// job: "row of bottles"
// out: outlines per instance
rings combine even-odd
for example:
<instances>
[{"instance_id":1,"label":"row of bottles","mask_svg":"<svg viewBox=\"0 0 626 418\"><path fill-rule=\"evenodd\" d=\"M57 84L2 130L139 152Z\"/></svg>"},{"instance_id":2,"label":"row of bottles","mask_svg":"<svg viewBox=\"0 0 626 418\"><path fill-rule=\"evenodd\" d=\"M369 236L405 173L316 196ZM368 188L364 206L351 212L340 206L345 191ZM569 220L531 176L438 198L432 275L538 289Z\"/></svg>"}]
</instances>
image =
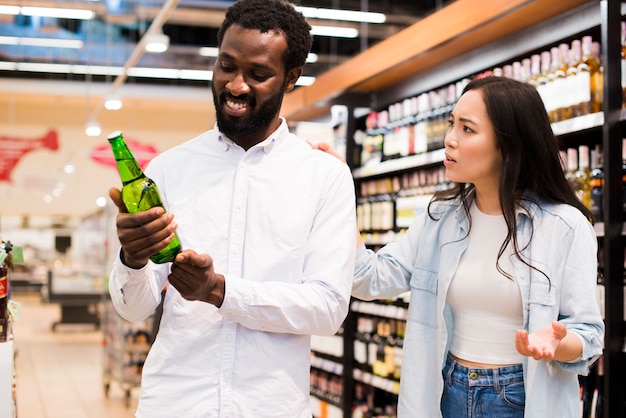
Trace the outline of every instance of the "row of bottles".
<instances>
[{"instance_id":1,"label":"row of bottles","mask_svg":"<svg viewBox=\"0 0 626 418\"><path fill-rule=\"evenodd\" d=\"M389 159L424 153L443 148L443 140L448 127L448 118L460 93L469 80L464 79L447 86L418 95L390 105L382 111L371 111L365 121L365 131L357 131L354 138L356 143L361 146L360 166L365 166Z\"/></svg>"},{"instance_id":2,"label":"row of bottles","mask_svg":"<svg viewBox=\"0 0 626 418\"><path fill-rule=\"evenodd\" d=\"M352 411L351 418L393 418L397 417L397 408L398 396L386 391L378 390L373 386L357 383L355 386L355 399Z\"/></svg>"},{"instance_id":3,"label":"row of bottles","mask_svg":"<svg viewBox=\"0 0 626 418\"><path fill-rule=\"evenodd\" d=\"M474 77L483 77L492 75L512 78L535 86L543 100L552 123L602 111L603 101L603 68L600 57L600 44L590 36L583 36L582 39L575 39L570 43L563 43L509 64L487 70L476 75L389 105L386 109L370 112L365 121L365 131L357 131L354 137L355 141L361 148L360 165L365 166L378 163L385 160L427 152L443 148L443 142L448 125L448 118L458 97L469 80ZM626 68L623 73L624 86L626 90ZM622 58L626 60L626 52Z\"/></svg>"},{"instance_id":4,"label":"row of bottles","mask_svg":"<svg viewBox=\"0 0 626 418\"><path fill-rule=\"evenodd\" d=\"M594 149L590 149L587 145L582 145L577 148L572 147L561 152L561 157L566 178L576 193L581 202L590 209L594 217L594 221L599 222L603 221L604 202L604 179L603 156L600 145L596 145ZM622 191L623 211L626 215L626 137L622 141Z\"/></svg>"},{"instance_id":5,"label":"row of bottles","mask_svg":"<svg viewBox=\"0 0 626 418\"><path fill-rule=\"evenodd\" d=\"M360 231L387 231L407 228L416 215L426 208L427 203L435 192L450 186L445 174L444 166L430 168L426 168L385 178L362 181L360 185L360 195L357 205L357 225Z\"/></svg>"}]
</instances>

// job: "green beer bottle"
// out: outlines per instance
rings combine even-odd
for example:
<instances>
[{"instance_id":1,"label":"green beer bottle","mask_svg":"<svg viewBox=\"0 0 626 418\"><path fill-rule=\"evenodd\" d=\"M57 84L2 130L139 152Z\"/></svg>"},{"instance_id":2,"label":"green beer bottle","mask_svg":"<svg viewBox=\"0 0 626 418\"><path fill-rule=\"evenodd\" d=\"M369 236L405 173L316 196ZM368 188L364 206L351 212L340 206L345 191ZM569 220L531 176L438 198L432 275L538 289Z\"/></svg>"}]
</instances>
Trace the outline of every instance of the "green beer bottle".
<instances>
[{"instance_id":1,"label":"green beer bottle","mask_svg":"<svg viewBox=\"0 0 626 418\"><path fill-rule=\"evenodd\" d=\"M151 179L146 176L125 142L122 134L119 130L108 135L108 140L111 146L122 182L122 199L129 213L135 213L146 210L157 206L164 207L156 185ZM176 235L174 239L166 248L149 258L155 263L166 263L174 260L177 253L181 251L181 247L179 239Z\"/></svg>"}]
</instances>

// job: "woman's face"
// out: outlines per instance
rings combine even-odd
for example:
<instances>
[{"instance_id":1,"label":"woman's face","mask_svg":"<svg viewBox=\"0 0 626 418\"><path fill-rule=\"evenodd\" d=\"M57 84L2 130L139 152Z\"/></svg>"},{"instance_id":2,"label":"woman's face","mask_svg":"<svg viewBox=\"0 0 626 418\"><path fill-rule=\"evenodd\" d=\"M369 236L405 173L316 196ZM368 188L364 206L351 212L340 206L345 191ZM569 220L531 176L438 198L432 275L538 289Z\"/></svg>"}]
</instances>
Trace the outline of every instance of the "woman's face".
<instances>
[{"instance_id":1,"label":"woman's face","mask_svg":"<svg viewBox=\"0 0 626 418\"><path fill-rule=\"evenodd\" d=\"M444 164L449 181L474 184L477 190L493 191L497 192L502 160L501 154L496 142L495 131L487 113L481 90L470 90L459 98L449 119L449 127L445 137L445 157Z\"/></svg>"}]
</instances>

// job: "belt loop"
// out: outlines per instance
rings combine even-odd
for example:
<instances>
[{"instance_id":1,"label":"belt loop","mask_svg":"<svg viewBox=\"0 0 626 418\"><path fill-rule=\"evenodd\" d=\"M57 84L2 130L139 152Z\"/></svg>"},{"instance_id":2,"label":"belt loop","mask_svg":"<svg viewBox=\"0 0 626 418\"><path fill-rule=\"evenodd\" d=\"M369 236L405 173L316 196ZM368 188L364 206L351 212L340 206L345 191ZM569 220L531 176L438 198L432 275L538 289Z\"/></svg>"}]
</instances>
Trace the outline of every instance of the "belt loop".
<instances>
[{"instance_id":1,"label":"belt loop","mask_svg":"<svg viewBox=\"0 0 626 418\"><path fill-rule=\"evenodd\" d=\"M499 379L499 369L495 368L494 367L492 376L493 380L494 390L495 393L499 393L501 391Z\"/></svg>"},{"instance_id":2,"label":"belt loop","mask_svg":"<svg viewBox=\"0 0 626 418\"><path fill-rule=\"evenodd\" d=\"M446 378L446 382L444 382L448 385L451 385L452 381L452 375L456 366L457 362L449 355L448 354L448 359L450 362L450 366L448 370Z\"/></svg>"}]
</instances>

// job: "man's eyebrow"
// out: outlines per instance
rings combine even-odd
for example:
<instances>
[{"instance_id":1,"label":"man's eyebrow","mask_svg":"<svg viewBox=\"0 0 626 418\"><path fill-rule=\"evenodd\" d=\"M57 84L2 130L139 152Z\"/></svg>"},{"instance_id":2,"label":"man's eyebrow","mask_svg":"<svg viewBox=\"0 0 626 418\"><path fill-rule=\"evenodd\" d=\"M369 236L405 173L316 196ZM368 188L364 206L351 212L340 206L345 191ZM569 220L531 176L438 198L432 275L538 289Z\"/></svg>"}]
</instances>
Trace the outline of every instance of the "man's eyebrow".
<instances>
[{"instance_id":1,"label":"man's eyebrow","mask_svg":"<svg viewBox=\"0 0 626 418\"><path fill-rule=\"evenodd\" d=\"M258 63L254 62L256 63L252 63L252 66L257 68L259 69L263 69L273 71L275 70L270 66L266 64L262 63ZM225 59L231 60L235 60L235 57L226 52L220 52L219 55L220 58Z\"/></svg>"}]
</instances>

